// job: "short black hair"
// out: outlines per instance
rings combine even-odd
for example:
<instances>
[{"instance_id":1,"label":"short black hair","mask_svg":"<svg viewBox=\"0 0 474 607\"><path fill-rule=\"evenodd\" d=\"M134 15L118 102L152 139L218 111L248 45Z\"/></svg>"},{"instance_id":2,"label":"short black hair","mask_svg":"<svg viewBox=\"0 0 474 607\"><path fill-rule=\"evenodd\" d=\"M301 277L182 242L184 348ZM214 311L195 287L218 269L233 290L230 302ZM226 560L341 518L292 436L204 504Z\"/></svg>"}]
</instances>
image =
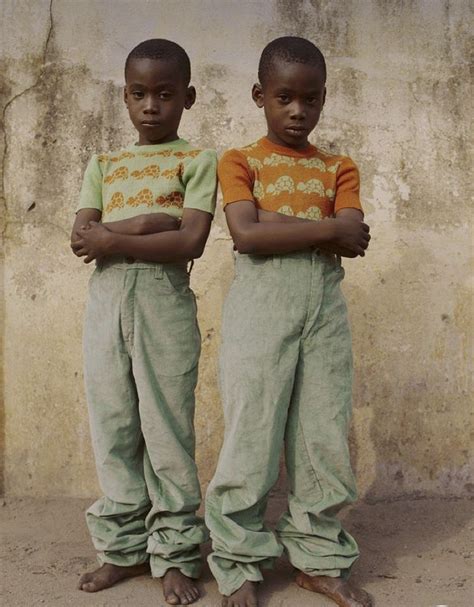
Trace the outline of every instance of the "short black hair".
<instances>
[{"instance_id":1,"label":"short black hair","mask_svg":"<svg viewBox=\"0 0 474 607\"><path fill-rule=\"evenodd\" d=\"M177 64L180 74L188 87L191 76L191 67L189 57L184 49L176 43L165 39L150 39L142 42L133 48L127 57L125 64L125 77L131 60L145 58L154 59L161 59L167 61L173 61Z\"/></svg>"},{"instance_id":2,"label":"short black hair","mask_svg":"<svg viewBox=\"0 0 474 607\"><path fill-rule=\"evenodd\" d=\"M324 81L326 81L326 65L324 57L321 51L311 42L304 38L292 36L286 36L272 40L264 49L260 58L258 70L258 77L261 84L267 79L276 60L280 60L288 62L294 62L312 65L321 71Z\"/></svg>"}]
</instances>

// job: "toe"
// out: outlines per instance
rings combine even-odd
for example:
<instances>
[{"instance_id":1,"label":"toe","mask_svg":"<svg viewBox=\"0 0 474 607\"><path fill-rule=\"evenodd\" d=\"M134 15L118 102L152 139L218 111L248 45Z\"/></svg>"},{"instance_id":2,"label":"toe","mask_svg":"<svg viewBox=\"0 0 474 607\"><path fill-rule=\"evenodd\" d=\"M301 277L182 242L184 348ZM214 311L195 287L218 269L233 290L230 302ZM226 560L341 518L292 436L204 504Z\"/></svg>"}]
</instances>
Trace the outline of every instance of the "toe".
<instances>
[{"instance_id":1,"label":"toe","mask_svg":"<svg viewBox=\"0 0 474 607\"><path fill-rule=\"evenodd\" d=\"M198 589L199 588L193 587L192 591L191 592L193 599L196 600L200 597L200 593Z\"/></svg>"},{"instance_id":2,"label":"toe","mask_svg":"<svg viewBox=\"0 0 474 607\"><path fill-rule=\"evenodd\" d=\"M83 586L87 583L89 582L90 578L91 577L89 573L86 573L81 576L78 583L78 587L79 589L83 589Z\"/></svg>"},{"instance_id":3,"label":"toe","mask_svg":"<svg viewBox=\"0 0 474 607\"><path fill-rule=\"evenodd\" d=\"M172 605L178 605L180 604L180 600L178 596L173 592L172 593L166 594L165 597L166 602Z\"/></svg>"},{"instance_id":4,"label":"toe","mask_svg":"<svg viewBox=\"0 0 474 607\"><path fill-rule=\"evenodd\" d=\"M94 592L98 589L96 589L96 585L92 582L87 582L82 585L82 590L88 592Z\"/></svg>"}]
</instances>

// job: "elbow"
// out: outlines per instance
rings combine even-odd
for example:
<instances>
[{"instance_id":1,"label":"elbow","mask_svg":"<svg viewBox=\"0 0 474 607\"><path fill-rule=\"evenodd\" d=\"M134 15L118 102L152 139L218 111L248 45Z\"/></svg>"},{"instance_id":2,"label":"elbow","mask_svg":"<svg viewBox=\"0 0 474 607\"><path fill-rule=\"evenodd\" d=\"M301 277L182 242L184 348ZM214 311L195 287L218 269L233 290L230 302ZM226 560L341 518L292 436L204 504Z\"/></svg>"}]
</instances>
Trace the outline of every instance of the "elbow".
<instances>
[{"instance_id":1,"label":"elbow","mask_svg":"<svg viewBox=\"0 0 474 607\"><path fill-rule=\"evenodd\" d=\"M197 259L201 257L203 255L204 251L204 246L197 246L192 248L191 248L189 252L188 259Z\"/></svg>"},{"instance_id":2,"label":"elbow","mask_svg":"<svg viewBox=\"0 0 474 607\"><path fill-rule=\"evenodd\" d=\"M185 255L186 259L198 259L203 255L205 247L206 242L201 240L196 240L188 243L185 249Z\"/></svg>"},{"instance_id":3,"label":"elbow","mask_svg":"<svg viewBox=\"0 0 474 607\"><path fill-rule=\"evenodd\" d=\"M234 234L233 237L235 247L238 252L242 254L251 254L257 252L257 248L251 238L250 238L245 234Z\"/></svg>"}]
</instances>

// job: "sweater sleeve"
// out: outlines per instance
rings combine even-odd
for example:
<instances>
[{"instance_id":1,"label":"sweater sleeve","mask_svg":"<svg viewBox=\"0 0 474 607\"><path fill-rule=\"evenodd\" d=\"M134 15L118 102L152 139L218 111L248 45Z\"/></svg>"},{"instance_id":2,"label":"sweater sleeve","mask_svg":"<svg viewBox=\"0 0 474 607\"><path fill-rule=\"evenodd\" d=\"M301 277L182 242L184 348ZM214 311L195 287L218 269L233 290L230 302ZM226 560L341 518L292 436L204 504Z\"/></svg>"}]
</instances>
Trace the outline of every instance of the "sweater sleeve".
<instances>
[{"instance_id":1,"label":"sweater sleeve","mask_svg":"<svg viewBox=\"0 0 474 607\"><path fill-rule=\"evenodd\" d=\"M350 158L344 157L338 169L336 177L335 209L335 213L343 208L354 208L362 210L359 194L360 181L358 168Z\"/></svg>"},{"instance_id":2,"label":"sweater sleeve","mask_svg":"<svg viewBox=\"0 0 474 607\"><path fill-rule=\"evenodd\" d=\"M76 212L82 209L89 208L101 211L103 210L102 197L102 188L103 176L99 161L98 156L94 154L89 162L85 171L77 208L76 207Z\"/></svg>"},{"instance_id":3,"label":"sweater sleeve","mask_svg":"<svg viewBox=\"0 0 474 607\"><path fill-rule=\"evenodd\" d=\"M204 150L193 159L185 169L183 175L183 183L185 188L184 203L184 208L191 208L204 211L214 215L216 202L217 182L217 156L215 150Z\"/></svg>"},{"instance_id":4,"label":"sweater sleeve","mask_svg":"<svg viewBox=\"0 0 474 607\"><path fill-rule=\"evenodd\" d=\"M230 203L244 200L255 201L253 193L254 177L253 171L251 170L245 157L242 153L235 149L232 149L223 154L218 166L218 176L223 195L223 202L224 206Z\"/></svg>"}]
</instances>

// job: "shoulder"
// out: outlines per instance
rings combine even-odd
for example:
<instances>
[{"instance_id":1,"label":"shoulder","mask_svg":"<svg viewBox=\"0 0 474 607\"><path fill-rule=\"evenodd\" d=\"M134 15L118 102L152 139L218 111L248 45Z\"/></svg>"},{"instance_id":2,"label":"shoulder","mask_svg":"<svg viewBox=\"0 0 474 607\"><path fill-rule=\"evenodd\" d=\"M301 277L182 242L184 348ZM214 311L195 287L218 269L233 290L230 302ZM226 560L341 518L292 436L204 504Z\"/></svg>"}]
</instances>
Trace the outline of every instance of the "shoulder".
<instances>
[{"instance_id":1,"label":"shoulder","mask_svg":"<svg viewBox=\"0 0 474 607\"><path fill-rule=\"evenodd\" d=\"M218 165L219 171L225 170L231 170L234 168L245 168L246 170L250 170L250 166L249 157L245 152L247 148L236 149L238 148L233 148L224 152L219 161Z\"/></svg>"},{"instance_id":2,"label":"shoulder","mask_svg":"<svg viewBox=\"0 0 474 607\"><path fill-rule=\"evenodd\" d=\"M326 171L331 173L338 174L342 170L354 169L357 170L357 167L354 161L348 156L343 155L329 152L323 148L318 147L315 156L319 158L323 161L326 166Z\"/></svg>"},{"instance_id":3,"label":"shoulder","mask_svg":"<svg viewBox=\"0 0 474 607\"><path fill-rule=\"evenodd\" d=\"M217 154L216 150L212 149L194 149L195 148L183 152L184 155L192 160L197 163L212 163L217 164Z\"/></svg>"},{"instance_id":4,"label":"shoulder","mask_svg":"<svg viewBox=\"0 0 474 607\"><path fill-rule=\"evenodd\" d=\"M135 153L129 148L122 148L122 149L94 154L92 158L95 158L97 163L102 166L106 166L106 165L120 162L129 158L135 158Z\"/></svg>"},{"instance_id":5,"label":"shoulder","mask_svg":"<svg viewBox=\"0 0 474 607\"><path fill-rule=\"evenodd\" d=\"M190 149L175 152L175 156L179 163L183 166L184 170L183 177L186 178L197 173L201 174L204 171L211 176L212 173L216 174L217 168L217 154L215 150L211 149Z\"/></svg>"}]
</instances>

